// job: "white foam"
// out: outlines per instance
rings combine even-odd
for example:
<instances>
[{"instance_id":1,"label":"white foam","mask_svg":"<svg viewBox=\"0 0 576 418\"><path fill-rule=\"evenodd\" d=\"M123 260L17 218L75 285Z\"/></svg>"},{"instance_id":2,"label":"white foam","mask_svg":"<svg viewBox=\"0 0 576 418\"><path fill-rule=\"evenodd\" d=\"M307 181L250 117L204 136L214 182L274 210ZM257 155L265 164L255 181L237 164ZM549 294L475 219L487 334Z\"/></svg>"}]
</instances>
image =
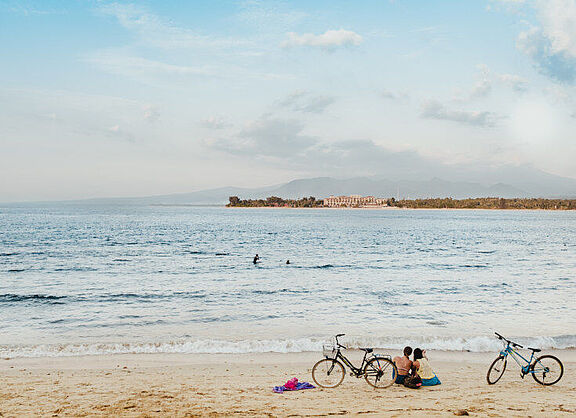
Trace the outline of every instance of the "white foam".
<instances>
[{"instance_id":1,"label":"white foam","mask_svg":"<svg viewBox=\"0 0 576 418\"><path fill-rule=\"evenodd\" d=\"M295 339L271 339L234 341L205 339L201 340L179 340L163 342L135 343L57 344L25 345L0 345L0 357L5 358L32 357L50 357L111 354L142 353L181 353L185 354L206 353L262 353L269 352L286 353L322 351L322 346L327 340L322 338L299 338ZM498 351L502 345L496 338L485 336L473 336L464 338L430 337L346 337L345 343L349 348L368 347L387 349L400 349L407 345L435 350L482 352ZM554 337L519 337L513 339L522 345L546 349L576 348L576 335L566 335Z\"/></svg>"}]
</instances>

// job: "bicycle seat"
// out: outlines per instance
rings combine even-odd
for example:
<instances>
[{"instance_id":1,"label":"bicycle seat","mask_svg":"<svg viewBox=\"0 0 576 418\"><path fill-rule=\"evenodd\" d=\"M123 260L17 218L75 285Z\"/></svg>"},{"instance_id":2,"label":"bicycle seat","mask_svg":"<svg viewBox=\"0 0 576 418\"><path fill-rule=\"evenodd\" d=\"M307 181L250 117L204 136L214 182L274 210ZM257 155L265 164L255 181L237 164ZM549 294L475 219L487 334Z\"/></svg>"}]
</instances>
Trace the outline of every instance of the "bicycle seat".
<instances>
[{"instance_id":1,"label":"bicycle seat","mask_svg":"<svg viewBox=\"0 0 576 418\"><path fill-rule=\"evenodd\" d=\"M543 350L536 348L532 348L528 347L528 349L533 351L534 352L539 352Z\"/></svg>"},{"instance_id":2,"label":"bicycle seat","mask_svg":"<svg viewBox=\"0 0 576 418\"><path fill-rule=\"evenodd\" d=\"M367 353L371 353L373 352L373 348L360 348L360 350L362 350L366 352Z\"/></svg>"}]
</instances>

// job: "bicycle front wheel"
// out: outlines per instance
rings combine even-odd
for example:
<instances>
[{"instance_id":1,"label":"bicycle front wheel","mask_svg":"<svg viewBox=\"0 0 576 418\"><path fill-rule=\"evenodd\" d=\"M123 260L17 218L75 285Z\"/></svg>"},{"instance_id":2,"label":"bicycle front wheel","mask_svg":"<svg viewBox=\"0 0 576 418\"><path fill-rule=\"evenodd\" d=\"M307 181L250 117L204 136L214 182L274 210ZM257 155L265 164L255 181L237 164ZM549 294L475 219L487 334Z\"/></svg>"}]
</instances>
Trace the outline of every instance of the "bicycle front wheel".
<instances>
[{"instance_id":1,"label":"bicycle front wheel","mask_svg":"<svg viewBox=\"0 0 576 418\"><path fill-rule=\"evenodd\" d=\"M488 384L492 385L498 382L504 373L506 366L507 361L505 356L500 356L494 360L489 369L487 375L487 380Z\"/></svg>"},{"instance_id":2,"label":"bicycle front wheel","mask_svg":"<svg viewBox=\"0 0 576 418\"><path fill-rule=\"evenodd\" d=\"M380 389L389 387L394 383L398 374L395 364L390 359L376 357L370 360L366 365L364 371L364 375L366 382L375 388L379 388Z\"/></svg>"},{"instance_id":3,"label":"bicycle front wheel","mask_svg":"<svg viewBox=\"0 0 576 418\"><path fill-rule=\"evenodd\" d=\"M543 385L552 385L558 382L561 378L563 374L563 365L559 359L551 355L545 355L536 359L531 366L531 373L534 380Z\"/></svg>"},{"instance_id":4,"label":"bicycle front wheel","mask_svg":"<svg viewBox=\"0 0 576 418\"><path fill-rule=\"evenodd\" d=\"M345 376L345 370L343 365L338 361L334 359L322 359L313 366L312 373L312 378L317 385L324 388L335 388L341 384Z\"/></svg>"}]
</instances>

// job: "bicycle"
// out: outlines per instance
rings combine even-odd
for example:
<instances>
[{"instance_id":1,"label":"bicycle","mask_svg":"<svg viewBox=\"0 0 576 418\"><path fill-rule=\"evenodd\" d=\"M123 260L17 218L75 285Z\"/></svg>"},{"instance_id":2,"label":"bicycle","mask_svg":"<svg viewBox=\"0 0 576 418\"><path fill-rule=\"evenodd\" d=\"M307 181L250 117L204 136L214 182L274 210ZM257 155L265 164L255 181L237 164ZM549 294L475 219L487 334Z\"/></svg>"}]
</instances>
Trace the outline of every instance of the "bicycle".
<instances>
[{"instance_id":1,"label":"bicycle","mask_svg":"<svg viewBox=\"0 0 576 418\"><path fill-rule=\"evenodd\" d=\"M389 356L373 354L373 348L359 348L365 353L360 367L355 367L349 359L341 352L348 348L338 342L338 338L346 334L339 334L335 336L335 345L323 346L323 353L325 358L319 361L313 366L312 373L312 378L317 385L323 388L334 388L340 385L344 379L345 375L345 364L351 371L350 375L359 378L364 377L367 383L375 388L382 389L391 386L395 381L398 374L397 368Z\"/></svg>"},{"instance_id":2,"label":"bicycle","mask_svg":"<svg viewBox=\"0 0 576 418\"><path fill-rule=\"evenodd\" d=\"M499 357L492 362L487 374L487 380L488 384L492 385L498 382L504 373L507 363L507 357L510 355L521 368L521 378L523 379L525 375L531 374L535 381L542 385L552 385L558 382L563 375L563 365L559 359L551 355L540 356L534 360L535 353L541 352L541 349L527 347L527 349L532 351L530 359L523 357L515 348L524 348L523 346L508 339L497 333L495 333L498 339L503 341L505 347L500 353Z\"/></svg>"}]
</instances>

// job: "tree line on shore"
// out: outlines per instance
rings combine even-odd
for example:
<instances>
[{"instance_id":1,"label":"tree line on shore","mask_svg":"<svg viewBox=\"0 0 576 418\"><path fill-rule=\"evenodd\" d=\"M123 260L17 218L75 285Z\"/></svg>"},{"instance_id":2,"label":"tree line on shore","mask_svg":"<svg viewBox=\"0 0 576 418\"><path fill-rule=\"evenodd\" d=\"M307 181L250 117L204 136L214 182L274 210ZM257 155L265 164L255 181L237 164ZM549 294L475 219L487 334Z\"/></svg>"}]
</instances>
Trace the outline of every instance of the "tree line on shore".
<instances>
[{"instance_id":1,"label":"tree line on shore","mask_svg":"<svg viewBox=\"0 0 576 418\"><path fill-rule=\"evenodd\" d=\"M554 199L532 198L473 198L463 199L441 198L417 199L412 200L408 199L396 200L394 197L387 200L387 206L392 207L422 209L529 209L560 210L576 210L576 199ZM230 196L227 207L279 207L302 208L314 208L323 207L323 200L312 196L299 199L285 199L275 196L271 196L265 199L241 199L237 196Z\"/></svg>"},{"instance_id":2,"label":"tree line on shore","mask_svg":"<svg viewBox=\"0 0 576 418\"><path fill-rule=\"evenodd\" d=\"M238 196L229 196L229 203L225 206L232 207L285 207L300 208L323 207L323 200L318 200L314 197L304 197L300 199L285 199L275 196L271 196L265 199L249 199L243 200L238 198Z\"/></svg>"},{"instance_id":3,"label":"tree line on shore","mask_svg":"<svg viewBox=\"0 0 576 418\"><path fill-rule=\"evenodd\" d=\"M450 198L437 198L433 199L400 200L391 202L393 206L404 208L449 208L472 209L534 209L557 210L576 210L576 199L554 199L532 198L471 198L458 200Z\"/></svg>"}]
</instances>

